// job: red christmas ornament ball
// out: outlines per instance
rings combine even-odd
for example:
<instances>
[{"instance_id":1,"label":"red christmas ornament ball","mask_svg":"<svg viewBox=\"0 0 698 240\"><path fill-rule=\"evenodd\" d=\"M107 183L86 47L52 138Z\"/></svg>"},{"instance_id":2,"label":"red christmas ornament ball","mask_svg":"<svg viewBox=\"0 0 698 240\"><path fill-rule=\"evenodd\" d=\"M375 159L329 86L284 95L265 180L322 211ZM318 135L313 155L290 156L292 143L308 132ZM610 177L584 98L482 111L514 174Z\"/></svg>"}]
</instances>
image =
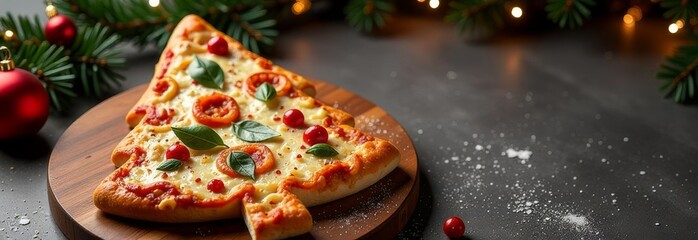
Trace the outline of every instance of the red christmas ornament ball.
<instances>
[{"instance_id":1,"label":"red christmas ornament ball","mask_svg":"<svg viewBox=\"0 0 698 240\"><path fill-rule=\"evenodd\" d=\"M49 113L49 97L39 80L32 74L22 69L17 68L7 71L0 71L0 140L29 136L35 134L42 128L46 121Z\"/></svg>"},{"instance_id":2,"label":"red christmas ornament ball","mask_svg":"<svg viewBox=\"0 0 698 240\"><path fill-rule=\"evenodd\" d=\"M53 44L64 46L71 46L77 34L77 28L73 20L68 17L61 15L57 15L50 18L46 24L45 29L45 37L47 41Z\"/></svg>"}]
</instances>

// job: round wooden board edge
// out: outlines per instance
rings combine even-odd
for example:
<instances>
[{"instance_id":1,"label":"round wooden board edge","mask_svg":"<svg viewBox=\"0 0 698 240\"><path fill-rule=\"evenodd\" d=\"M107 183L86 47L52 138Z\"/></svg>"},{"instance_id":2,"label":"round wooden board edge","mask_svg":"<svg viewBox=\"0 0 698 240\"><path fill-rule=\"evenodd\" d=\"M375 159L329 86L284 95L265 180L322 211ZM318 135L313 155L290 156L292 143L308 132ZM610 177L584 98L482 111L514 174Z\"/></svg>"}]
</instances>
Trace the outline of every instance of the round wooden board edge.
<instances>
[{"instance_id":1,"label":"round wooden board edge","mask_svg":"<svg viewBox=\"0 0 698 240\"><path fill-rule=\"evenodd\" d=\"M416 172L411 182L412 184L409 191L398 208L386 219L380 224L373 227L370 231L365 233L361 238L366 239L376 239L391 238L397 235L408 222L416 207L419 194L419 164L413 142L402 126L392 116L370 101L348 90L325 82L313 80L311 82L319 88L326 87L335 90L347 92L360 100L369 103L377 108L381 111L390 119L396 123L401 133L407 137L409 148L410 157L414 159L415 169ZM71 239L82 239L99 238L95 234L81 224L63 207L52 189L51 172L54 153L52 153L48 165L47 172L48 200L53 221L54 221L65 236ZM113 101L128 95L144 92L148 84L141 84L111 97L87 111L72 124L67 128L64 134L69 133L74 124L93 111L97 110ZM63 136L57 141L56 148L62 143Z\"/></svg>"}]
</instances>

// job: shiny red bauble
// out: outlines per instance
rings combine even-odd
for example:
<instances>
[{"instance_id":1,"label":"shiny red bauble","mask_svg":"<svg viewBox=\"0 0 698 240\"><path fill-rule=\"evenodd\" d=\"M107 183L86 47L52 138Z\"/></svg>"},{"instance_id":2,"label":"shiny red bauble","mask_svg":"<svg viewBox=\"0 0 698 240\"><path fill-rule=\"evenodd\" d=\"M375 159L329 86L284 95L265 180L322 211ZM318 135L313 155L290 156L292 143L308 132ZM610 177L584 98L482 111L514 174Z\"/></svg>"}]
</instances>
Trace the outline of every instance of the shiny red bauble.
<instances>
[{"instance_id":1,"label":"shiny red bauble","mask_svg":"<svg viewBox=\"0 0 698 240\"><path fill-rule=\"evenodd\" d=\"M450 217L444 222L443 226L443 230L446 235L450 238L458 238L462 237L465 231L465 225L463 221L460 218L456 217Z\"/></svg>"},{"instance_id":2,"label":"shiny red bauble","mask_svg":"<svg viewBox=\"0 0 698 240\"><path fill-rule=\"evenodd\" d=\"M49 97L39 80L31 73L19 68L6 71L0 71L0 140L31 136L39 131L45 123L49 113Z\"/></svg>"},{"instance_id":3,"label":"shiny red bauble","mask_svg":"<svg viewBox=\"0 0 698 240\"><path fill-rule=\"evenodd\" d=\"M77 28L73 20L68 17L61 15L57 15L52 17L47 21L44 32L46 40L50 43L67 47L71 47L77 35Z\"/></svg>"}]
</instances>

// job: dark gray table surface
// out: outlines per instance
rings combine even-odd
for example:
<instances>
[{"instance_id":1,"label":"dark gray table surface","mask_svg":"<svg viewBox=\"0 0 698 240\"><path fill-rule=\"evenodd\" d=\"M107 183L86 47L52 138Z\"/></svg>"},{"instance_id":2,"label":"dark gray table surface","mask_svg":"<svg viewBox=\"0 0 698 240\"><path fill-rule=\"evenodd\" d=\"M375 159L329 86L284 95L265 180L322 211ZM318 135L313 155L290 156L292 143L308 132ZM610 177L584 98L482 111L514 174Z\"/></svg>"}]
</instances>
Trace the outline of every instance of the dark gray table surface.
<instances>
[{"instance_id":1,"label":"dark gray table surface","mask_svg":"<svg viewBox=\"0 0 698 240\"><path fill-rule=\"evenodd\" d=\"M663 55L670 53L679 41L666 31L666 23L658 20L642 21L633 29L622 28L620 19L599 20L577 31L545 31L533 34L502 37L487 42L465 41L451 27L434 18L398 17L390 34L374 37L359 34L341 22L316 22L283 31L277 45L278 53L271 57L275 63L304 75L343 87L372 101L394 116L411 135L420 159L422 192L417 210L400 238L443 239L442 222L451 215L462 217L467 226L467 237L474 239L580 239L698 239L698 130L695 123L698 118L698 105L678 105L663 99L657 89L660 83L654 77ZM64 237L51 218L47 203L46 172L50 150L71 123L101 100L77 99L70 112L63 115L52 115L35 141L0 145L0 237L15 239L58 239ZM149 81L159 53L152 49L143 51L124 45L130 68L124 72L128 80L114 94ZM41 2L12 1L18 5L8 7L14 13L40 13L43 9ZM27 225L20 225L21 219L31 219Z\"/></svg>"}]
</instances>

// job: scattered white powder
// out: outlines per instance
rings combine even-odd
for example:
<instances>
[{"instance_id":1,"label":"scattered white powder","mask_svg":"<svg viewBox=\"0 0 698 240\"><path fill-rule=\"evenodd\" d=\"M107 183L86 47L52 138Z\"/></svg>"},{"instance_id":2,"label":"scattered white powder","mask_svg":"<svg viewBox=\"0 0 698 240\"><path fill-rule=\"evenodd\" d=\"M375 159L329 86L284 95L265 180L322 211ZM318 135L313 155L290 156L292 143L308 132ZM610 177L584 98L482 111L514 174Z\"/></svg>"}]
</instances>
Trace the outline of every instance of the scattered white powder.
<instances>
[{"instance_id":1,"label":"scattered white powder","mask_svg":"<svg viewBox=\"0 0 698 240\"><path fill-rule=\"evenodd\" d=\"M629 138L628 137L624 137L623 140L624 142L628 142L629 140Z\"/></svg>"},{"instance_id":2,"label":"scattered white powder","mask_svg":"<svg viewBox=\"0 0 698 240\"><path fill-rule=\"evenodd\" d=\"M569 223L574 225L576 228L581 229L587 228L589 224L587 218L584 216L570 213L562 217L562 219Z\"/></svg>"},{"instance_id":3,"label":"scattered white powder","mask_svg":"<svg viewBox=\"0 0 698 240\"><path fill-rule=\"evenodd\" d=\"M518 151L514 149L510 148L506 150L506 153L507 157L512 158L518 157L520 160L528 160L532 154L532 152L528 150L522 150Z\"/></svg>"},{"instance_id":4,"label":"scattered white powder","mask_svg":"<svg viewBox=\"0 0 698 240\"><path fill-rule=\"evenodd\" d=\"M647 173L644 171L640 171L639 173L640 175L644 175Z\"/></svg>"},{"instance_id":5,"label":"scattered white powder","mask_svg":"<svg viewBox=\"0 0 698 240\"><path fill-rule=\"evenodd\" d=\"M30 223L31 219L30 219L26 216L21 216L21 218L20 218L18 223L21 225L26 225Z\"/></svg>"},{"instance_id":6,"label":"scattered white powder","mask_svg":"<svg viewBox=\"0 0 698 240\"><path fill-rule=\"evenodd\" d=\"M479 145L476 145L475 150L476 150L478 151L483 150L483 146Z\"/></svg>"},{"instance_id":7,"label":"scattered white powder","mask_svg":"<svg viewBox=\"0 0 698 240\"><path fill-rule=\"evenodd\" d=\"M417 133L421 135L422 133L423 135L423 130L422 129L418 129L417 132Z\"/></svg>"}]
</instances>

